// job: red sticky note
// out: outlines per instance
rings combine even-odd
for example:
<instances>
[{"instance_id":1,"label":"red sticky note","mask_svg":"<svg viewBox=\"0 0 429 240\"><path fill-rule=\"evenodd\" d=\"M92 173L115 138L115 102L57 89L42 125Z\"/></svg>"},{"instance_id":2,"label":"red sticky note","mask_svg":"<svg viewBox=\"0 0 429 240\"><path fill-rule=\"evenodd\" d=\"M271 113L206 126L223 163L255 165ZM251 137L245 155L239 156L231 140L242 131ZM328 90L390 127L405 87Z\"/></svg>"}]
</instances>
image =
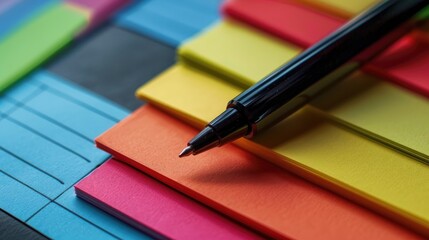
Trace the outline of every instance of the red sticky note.
<instances>
[{"instance_id":1,"label":"red sticky note","mask_svg":"<svg viewBox=\"0 0 429 240\"><path fill-rule=\"evenodd\" d=\"M222 212L227 215L274 238L317 239L410 239L419 237L396 224L342 198L316 186L247 152L232 145L227 145L188 159L179 159L177 155L187 141L197 133L195 129L164 113L147 104L136 111L124 120L96 139L97 146L107 151L123 161L139 169L186 194Z\"/></svg>"},{"instance_id":2,"label":"red sticky note","mask_svg":"<svg viewBox=\"0 0 429 240\"><path fill-rule=\"evenodd\" d=\"M307 7L291 0L230 0L225 2L222 9L225 15L240 21L245 22L271 34L290 42L305 48L310 46L317 42L327 35L335 30L343 24L345 20Z\"/></svg>"},{"instance_id":3,"label":"red sticky note","mask_svg":"<svg viewBox=\"0 0 429 240\"><path fill-rule=\"evenodd\" d=\"M111 159L101 166L75 186L76 195L86 200L135 227L144 231L156 237L162 236L172 239L261 239L263 238L255 234L217 213L146 175L126 165L115 160Z\"/></svg>"},{"instance_id":4,"label":"red sticky note","mask_svg":"<svg viewBox=\"0 0 429 240\"><path fill-rule=\"evenodd\" d=\"M344 19L331 16L326 13L310 8L304 6L291 0L228 0L223 7L224 12L227 16L246 23L276 36L284 40L298 45L303 48L307 48L314 44L345 23ZM429 43L428 41L418 37L414 34L410 34L400 40L374 61L370 63L364 70L392 81L402 86L426 96L429 97Z\"/></svg>"},{"instance_id":5,"label":"red sticky note","mask_svg":"<svg viewBox=\"0 0 429 240\"><path fill-rule=\"evenodd\" d=\"M366 71L390 80L404 87L429 97L429 42L423 39L414 37L412 34L403 38L374 60L365 68Z\"/></svg>"}]
</instances>

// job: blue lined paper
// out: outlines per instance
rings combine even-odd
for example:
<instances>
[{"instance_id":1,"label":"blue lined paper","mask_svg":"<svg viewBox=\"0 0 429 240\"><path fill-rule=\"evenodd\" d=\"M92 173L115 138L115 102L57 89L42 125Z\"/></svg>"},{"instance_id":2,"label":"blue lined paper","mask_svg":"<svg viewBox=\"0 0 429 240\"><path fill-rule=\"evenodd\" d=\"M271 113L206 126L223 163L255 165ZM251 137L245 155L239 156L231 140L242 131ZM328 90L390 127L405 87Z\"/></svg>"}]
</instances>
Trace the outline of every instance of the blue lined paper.
<instances>
[{"instance_id":1,"label":"blue lined paper","mask_svg":"<svg viewBox=\"0 0 429 240\"><path fill-rule=\"evenodd\" d=\"M110 231L118 232L119 221L105 214L101 214L99 210L89 205L75 204L79 202L74 195L70 195L72 186L99 165L109 158L109 155L96 148L93 139L128 115L128 111L70 83L46 71L39 71L24 80L0 96L0 132L2 136L0 140L0 208L4 209L23 221L27 222L41 232L52 238L71 238L82 237L94 239L106 239L131 238L131 236L145 237L145 235L128 226L122 227L130 236L114 234ZM68 196L59 197L69 189Z\"/></svg>"},{"instance_id":2,"label":"blue lined paper","mask_svg":"<svg viewBox=\"0 0 429 240\"><path fill-rule=\"evenodd\" d=\"M99 227L103 229L109 229L109 232L111 235L121 239L149 239L149 237L145 236L138 230L132 227L118 219L107 213L76 197L73 187L58 198L56 201L58 203L62 206L73 212L80 217L90 222L96 222Z\"/></svg>"},{"instance_id":3,"label":"blue lined paper","mask_svg":"<svg viewBox=\"0 0 429 240\"><path fill-rule=\"evenodd\" d=\"M105 240L114 239L119 239L103 229L101 229L64 208L56 203L51 203L44 208L34 217L29 221L27 223L46 235L51 238L56 239L107 239Z\"/></svg>"}]
</instances>

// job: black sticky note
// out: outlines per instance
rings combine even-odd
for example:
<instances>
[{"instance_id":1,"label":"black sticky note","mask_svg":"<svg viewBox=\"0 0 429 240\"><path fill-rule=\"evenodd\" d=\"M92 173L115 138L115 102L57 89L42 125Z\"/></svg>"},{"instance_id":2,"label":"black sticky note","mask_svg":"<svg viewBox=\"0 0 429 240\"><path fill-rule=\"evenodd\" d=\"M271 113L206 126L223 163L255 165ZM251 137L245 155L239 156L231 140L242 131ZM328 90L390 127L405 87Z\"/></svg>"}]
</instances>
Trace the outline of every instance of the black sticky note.
<instances>
[{"instance_id":1,"label":"black sticky note","mask_svg":"<svg viewBox=\"0 0 429 240\"><path fill-rule=\"evenodd\" d=\"M139 35L112 25L107 26L77 43L69 49L61 56L53 61L48 67L49 70L67 79L75 82L114 101L119 104L131 110L135 109L143 104L141 101L135 98L134 93L137 88L170 66L175 62L175 49L151 39Z\"/></svg>"},{"instance_id":2,"label":"black sticky note","mask_svg":"<svg viewBox=\"0 0 429 240\"><path fill-rule=\"evenodd\" d=\"M36 240L49 239L37 231L14 217L1 209L0 210L0 239L18 239L23 240L27 239Z\"/></svg>"}]
</instances>

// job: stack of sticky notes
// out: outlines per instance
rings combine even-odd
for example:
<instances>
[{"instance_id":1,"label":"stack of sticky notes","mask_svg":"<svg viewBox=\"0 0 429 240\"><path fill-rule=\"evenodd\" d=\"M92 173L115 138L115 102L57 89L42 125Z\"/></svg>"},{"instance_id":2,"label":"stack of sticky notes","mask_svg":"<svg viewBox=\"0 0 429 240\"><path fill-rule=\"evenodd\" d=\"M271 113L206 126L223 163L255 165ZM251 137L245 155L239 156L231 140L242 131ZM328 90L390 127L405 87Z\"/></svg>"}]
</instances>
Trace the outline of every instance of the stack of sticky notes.
<instances>
[{"instance_id":1,"label":"stack of sticky notes","mask_svg":"<svg viewBox=\"0 0 429 240\"><path fill-rule=\"evenodd\" d=\"M31 71L51 57L90 27L94 26L116 11L128 1L118 0L92 1L72 1L6 0L0 2L0 185L0 239L43 239L144 239L149 237L145 234L83 201L76 198L72 189L73 185L110 157L107 153L94 148L93 139L128 115L128 111L45 70Z\"/></svg>"},{"instance_id":2,"label":"stack of sticky notes","mask_svg":"<svg viewBox=\"0 0 429 240\"><path fill-rule=\"evenodd\" d=\"M177 155L189 139L209 121L222 112L229 100L343 24L345 19L357 14L377 1L348 1L230 0L221 7L226 17L201 33L182 44L178 50L178 63L139 89L135 95L151 104L140 108L96 139L97 146L114 157L75 186L76 195L154 237L180 239L192 238L243 239L253 238L332 239L411 239L429 236L429 133L429 100L425 94L423 75L429 72L425 67L424 55L427 42L413 34L406 36L363 69L351 75L328 90L296 113L250 140L241 139L237 142L185 160L179 160ZM160 1L156 4L172 4L167 1ZM191 4L196 4L197 0L185 0Z\"/></svg>"},{"instance_id":3,"label":"stack of sticky notes","mask_svg":"<svg viewBox=\"0 0 429 240\"><path fill-rule=\"evenodd\" d=\"M23 0L21 1L7 1L0 6L0 57L0 92L4 90L34 69L60 50L65 46L74 38L85 30L100 23L114 12L124 5L128 1L118 0L95 1L85 0L70 0L62 2L55 0L39 0L29 1Z\"/></svg>"}]
</instances>

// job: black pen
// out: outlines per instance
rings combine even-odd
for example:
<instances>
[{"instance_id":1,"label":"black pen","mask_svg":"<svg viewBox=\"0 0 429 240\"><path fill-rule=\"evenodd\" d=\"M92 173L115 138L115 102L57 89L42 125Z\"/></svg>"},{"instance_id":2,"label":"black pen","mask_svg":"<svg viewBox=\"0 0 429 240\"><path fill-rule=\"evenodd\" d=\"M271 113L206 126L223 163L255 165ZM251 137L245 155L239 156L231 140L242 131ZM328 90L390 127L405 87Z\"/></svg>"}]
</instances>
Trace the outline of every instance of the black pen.
<instances>
[{"instance_id":1,"label":"black pen","mask_svg":"<svg viewBox=\"0 0 429 240\"><path fill-rule=\"evenodd\" d=\"M429 0L387 0L380 3L356 17L339 29L266 77L230 101L225 111L206 126L201 132L188 142L188 146L180 153L179 157L198 154L214 147L222 145L242 137L252 137L257 131L274 124L293 113L307 103L317 94L330 85L349 74L371 59L406 33L417 23L418 18L414 18L419 11L429 4Z\"/></svg>"}]
</instances>

